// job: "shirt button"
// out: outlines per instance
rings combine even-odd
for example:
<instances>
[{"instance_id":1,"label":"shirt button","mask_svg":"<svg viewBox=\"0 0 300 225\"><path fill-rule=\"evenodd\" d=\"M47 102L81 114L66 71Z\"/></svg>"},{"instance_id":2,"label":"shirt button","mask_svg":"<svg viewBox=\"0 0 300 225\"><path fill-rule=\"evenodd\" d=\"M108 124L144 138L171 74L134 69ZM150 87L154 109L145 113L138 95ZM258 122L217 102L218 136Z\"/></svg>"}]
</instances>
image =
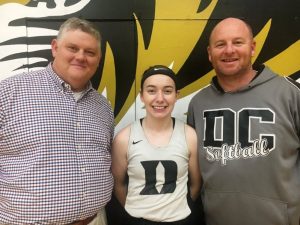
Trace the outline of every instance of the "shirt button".
<instances>
[{"instance_id":1,"label":"shirt button","mask_svg":"<svg viewBox=\"0 0 300 225\"><path fill-rule=\"evenodd\" d=\"M71 86L69 84L65 84L65 87L69 90L71 90Z\"/></svg>"},{"instance_id":2,"label":"shirt button","mask_svg":"<svg viewBox=\"0 0 300 225\"><path fill-rule=\"evenodd\" d=\"M80 127L80 122L77 122L76 125L78 127Z\"/></svg>"},{"instance_id":3,"label":"shirt button","mask_svg":"<svg viewBox=\"0 0 300 225\"><path fill-rule=\"evenodd\" d=\"M81 168L81 171L84 172L85 172L85 168Z\"/></svg>"}]
</instances>

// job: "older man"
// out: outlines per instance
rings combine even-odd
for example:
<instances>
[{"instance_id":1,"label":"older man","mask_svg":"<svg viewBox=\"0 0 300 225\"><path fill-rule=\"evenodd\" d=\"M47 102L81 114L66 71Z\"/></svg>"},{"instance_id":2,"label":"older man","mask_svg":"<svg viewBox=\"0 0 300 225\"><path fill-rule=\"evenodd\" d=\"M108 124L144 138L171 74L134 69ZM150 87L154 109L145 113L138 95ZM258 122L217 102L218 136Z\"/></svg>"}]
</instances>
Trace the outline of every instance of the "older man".
<instances>
[{"instance_id":1,"label":"older man","mask_svg":"<svg viewBox=\"0 0 300 225\"><path fill-rule=\"evenodd\" d=\"M110 170L111 162L110 152L114 129L114 122L112 110L106 99L93 88L89 80L94 74L101 58L101 38L99 33L90 22L76 18L71 18L61 25L57 38L51 43L54 60L44 69L14 76L0 82L0 224L82 224L105 225L106 221L104 207L110 199L113 185L113 178Z\"/></svg>"}]
</instances>

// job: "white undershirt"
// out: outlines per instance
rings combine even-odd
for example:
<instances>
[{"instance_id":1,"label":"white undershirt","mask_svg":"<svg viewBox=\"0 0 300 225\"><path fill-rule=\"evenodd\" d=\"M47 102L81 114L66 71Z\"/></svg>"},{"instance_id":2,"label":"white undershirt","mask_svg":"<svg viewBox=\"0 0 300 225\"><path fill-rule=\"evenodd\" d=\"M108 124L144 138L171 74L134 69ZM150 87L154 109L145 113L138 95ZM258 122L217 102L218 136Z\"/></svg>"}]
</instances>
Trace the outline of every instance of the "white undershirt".
<instances>
[{"instance_id":1,"label":"white undershirt","mask_svg":"<svg viewBox=\"0 0 300 225\"><path fill-rule=\"evenodd\" d=\"M82 97L83 93L83 91L79 91L81 92L73 92L73 95L76 101L77 101Z\"/></svg>"}]
</instances>

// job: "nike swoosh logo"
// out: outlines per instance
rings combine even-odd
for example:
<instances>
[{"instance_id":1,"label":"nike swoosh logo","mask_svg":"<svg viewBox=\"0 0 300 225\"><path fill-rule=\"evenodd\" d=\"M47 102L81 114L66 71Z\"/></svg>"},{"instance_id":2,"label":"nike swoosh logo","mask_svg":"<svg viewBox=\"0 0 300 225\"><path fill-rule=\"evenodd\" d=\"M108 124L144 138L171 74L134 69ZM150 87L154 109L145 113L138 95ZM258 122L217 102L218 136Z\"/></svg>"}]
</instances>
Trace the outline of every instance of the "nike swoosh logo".
<instances>
[{"instance_id":1,"label":"nike swoosh logo","mask_svg":"<svg viewBox=\"0 0 300 225\"><path fill-rule=\"evenodd\" d=\"M133 141L132 143L133 145L138 143L142 141L143 140L138 140L140 141Z\"/></svg>"}]
</instances>

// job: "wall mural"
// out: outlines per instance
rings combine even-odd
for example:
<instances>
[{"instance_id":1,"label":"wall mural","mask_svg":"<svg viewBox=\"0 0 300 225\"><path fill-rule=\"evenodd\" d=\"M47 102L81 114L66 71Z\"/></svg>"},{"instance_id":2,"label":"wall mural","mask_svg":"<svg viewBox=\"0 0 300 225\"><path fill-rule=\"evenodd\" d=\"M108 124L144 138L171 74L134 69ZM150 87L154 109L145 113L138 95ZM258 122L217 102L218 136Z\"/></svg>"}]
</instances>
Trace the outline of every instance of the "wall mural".
<instances>
[{"instance_id":1,"label":"wall mural","mask_svg":"<svg viewBox=\"0 0 300 225\"><path fill-rule=\"evenodd\" d=\"M214 72L208 60L206 49L209 34L214 24L224 17L231 16L244 18L251 24L257 44L256 53L252 63L259 65L263 63L279 74L289 76L300 82L300 0L281 1L267 0L262 1L246 0L186 0L147 0L141 1L125 0L5 0L0 1L0 27L1 31L0 40L0 80L21 72L39 69L46 66L51 60L50 43L57 33L59 25L67 18L75 16L91 20L96 24L103 36L102 50L103 58L92 81L94 87L108 98L114 109L117 131L135 119L144 116L143 106L139 99L139 85L142 72L152 64L164 64L173 68L179 79L180 98L177 102L174 112L174 116L184 119L188 104L192 96L201 88L209 83Z\"/></svg>"}]
</instances>

